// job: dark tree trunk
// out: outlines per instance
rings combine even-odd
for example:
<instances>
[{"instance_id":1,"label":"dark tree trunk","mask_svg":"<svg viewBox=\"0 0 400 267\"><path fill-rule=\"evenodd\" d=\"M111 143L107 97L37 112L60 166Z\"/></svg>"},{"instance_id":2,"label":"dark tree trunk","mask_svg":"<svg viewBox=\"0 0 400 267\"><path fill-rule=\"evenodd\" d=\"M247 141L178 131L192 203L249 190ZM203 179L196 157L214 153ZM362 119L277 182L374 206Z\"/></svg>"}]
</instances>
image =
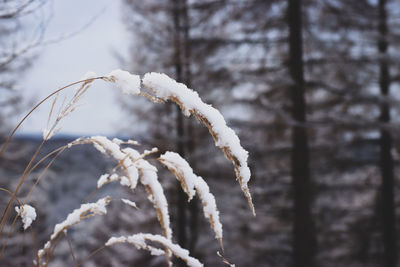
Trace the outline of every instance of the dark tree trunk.
<instances>
[{"instance_id":1,"label":"dark tree trunk","mask_svg":"<svg viewBox=\"0 0 400 267\"><path fill-rule=\"evenodd\" d=\"M183 60L184 64L183 79L185 84L191 89L191 73L190 69L191 59L191 51L190 28L189 13L187 0L182 0L182 25L183 35L182 39L183 49ZM199 206L198 201L195 197L189 204L189 210L190 214L189 218L190 234L188 242L188 248L192 255L197 256L196 249L196 245L198 238L198 214ZM189 157L191 159L189 163L194 170L196 169L196 159L192 157L195 149L195 140L193 129L193 121L187 121L186 139L186 150Z\"/></svg>"},{"instance_id":2,"label":"dark tree trunk","mask_svg":"<svg viewBox=\"0 0 400 267\"><path fill-rule=\"evenodd\" d=\"M174 62L176 78L177 82L182 82L183 67L181 51L181 38L180 34L181 24L181 0L174 0L173 3L174 4L173 9L174 33L174 46L175 50L174 57ZM181 247L186 248L187 246L187 242L186 227L187 223L186 216L186 198L185 194L181 188L180 183L178 182L176 184L178 197L177 208L177 229L178 243ZM185 153L184 146L184 137L185 137L182 112L180 110L179 106L177 106L176 113L176 124L177 138L176 143L177 147L177 151L183 158ZM182 260L178 260L178 266L187 266Z\"/></svg>"},{"instance_id":3,"label":"dark tree trunk","mask_svg":"<svg viewBox=\"0 0 400 267\"><path fill-rule=\"evenodd\" d=\"M397 262L396 228L394 194L394 171L393 160L391 152L392 146L392 138L390 132L383 126L380 131L380 167L382 179L381 191L382 197L382 201L381 205L382 211L382 228L384 248L384 267L395 267ZM378 25L379 36L378 46L380 57L380 71L379 82L381 95L387 97L389 93L390 83L390 79L389 68L387 58L387 51L388 47L387 36L387 23L386 0L379 0L379 27ZM380 107L380 121L382 124L386 124L390 122L390 108L388 102L383 102Z\"/></svg>"},{"instance_id":4,"label":"dark tree trunk","mask_svg":"<svg viewBox=\"0 0 400 267\"><path fill-rule=\"evenodd\" d=\"M315 239L311 211L311 182L309 164L309 151L307 131L302 125L306 120L306 112L303 63L301 1L299 0L288 0L289 49L290 50L289 67L290 74L293 83L291 87L292 111L292 118L296 121L296 125L292 127L292 139L291 170L292 180L294 192L294 215L293 238L293 256L294 266L299 267L310 267L314 266Z\"/></svg>"}]
</instances>

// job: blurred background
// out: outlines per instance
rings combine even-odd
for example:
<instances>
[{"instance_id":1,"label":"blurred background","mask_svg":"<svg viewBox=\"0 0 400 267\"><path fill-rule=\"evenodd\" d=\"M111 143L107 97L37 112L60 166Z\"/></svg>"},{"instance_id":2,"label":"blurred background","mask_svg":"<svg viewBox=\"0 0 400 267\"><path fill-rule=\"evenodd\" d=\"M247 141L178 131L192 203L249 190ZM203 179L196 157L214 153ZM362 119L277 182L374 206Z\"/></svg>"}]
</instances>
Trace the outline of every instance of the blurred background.
<instances>
[{"instance_id":1,"label":"blurred background","mask_svg":"<svg viewBox=\"0 0 400 267\"><path fill-rule=\"evenodd\" d=\"M155 105L144 99L124 96L113 86L97 80L89 90L81 107L62 122L58 134L46 142L36 161L51 151L81 136L104 135L137 140L146 148L177 151L189 161L195 172L207 181L216 199L224 229L225 258L238 266L293 266L300 267L327 266L399 266L399 198L400 123L400 2L395 0L138 0L0 0L0 136L2 144L24 115L40 100L60 87L78 80L89 70L102 76L119 67L141 75L149 71L163 72L197 91L204 101L219 109L239 136L243 147L249 151L249 164L252 171L250 186L257 214L253 217L236 181L232 166L215 145L206 128L191 118L185 118L174 104ZM67 150L54 161L29 200L38 210L38 218L33 224L39 247L48 239L55 225L81 204L94 188L100 175L112 170L116 163L89 146L79 146ZM134 200L141 209L136 210L118 203L111 204L107 215L91 219L68 231L76 258L80 262L113 235L143 232L160 233L155 213L142 188L133 193L118 185L109 184L92 199L109 194ZM221 249L202 213L198 200L187 203L173 176L159 165L159 178L165 189L169 204L175 242L188 249L207 266L226 266L215 252ZM0 187L13 190L42 139L42 129L46 128L51 101L37 109L21 127L0 160ZM166 266L165 260L125 244L103 250L85 262L83 266ZM18 221L0 261L0 266L31 266L36 246L28 233L24 233ZM61 239L49 266L74 266L67 241ZM22 198L40 175L50 159L33 171L17 195ZM5 210L10 196L0 191L0 209ZM63 94L72 95L72 89Z\"/></svg>"}]
</instances>

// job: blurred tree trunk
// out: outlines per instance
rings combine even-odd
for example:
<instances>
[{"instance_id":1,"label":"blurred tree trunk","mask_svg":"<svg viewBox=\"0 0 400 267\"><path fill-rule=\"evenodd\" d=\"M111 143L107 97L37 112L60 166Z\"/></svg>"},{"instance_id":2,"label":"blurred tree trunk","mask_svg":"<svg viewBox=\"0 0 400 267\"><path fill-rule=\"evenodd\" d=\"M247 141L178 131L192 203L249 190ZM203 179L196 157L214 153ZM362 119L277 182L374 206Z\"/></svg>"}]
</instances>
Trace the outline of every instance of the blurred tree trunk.
<instances>
[{"instance_id":1,"label":"blurred tree trunk","mask_svg":"<svg viewBox=\"0 0 400 267\"><path fill-rule=\"evenodd\" d=\"M187 87L191 88L191 50L190 29L190 25L188 4L187 0L182 0L182 23L183 37L182 35L183 55L184 69L183 73L184 77L183 79ZM189 218L190 234L188 242L188 248L191 253L196 256L196 245L198 237L198 200L193 198L189 204L189 210L190 214ZM193 120L189 120L186 124L186 145L187 153L189 158L189 162L192 168L196 171L196 159L193 155L195 148L195 138L194 133Z\"/></svg>"},{"instance_id":2,"label":"blurred tree trunk","mask_svg":"<svg viewBox=\"0 0 400 267\"><path fill-rule=\"evenodd\" d=\"M181 51L181 38L180 34L182 13L181 12L181 0L173 0L173 10L174 32L174 63L176 79L179 82L183 82L182 78L183 76L183 65ZM187 243L186 226L186 209L187 203L185 194L181 188L179 181L177 181L176 184L178 197L177 208L177 229L178 243L181 247L186 248ZM184 143L185 135L183 121L183 116L180 110L179 106L176 106L176 126L177 138L176 142L177 148L177 152L183 157L185 156ZM185 263L182 261L178 261L178 266L185 266Z\"/></svg>"},{"instance_id":3,"label":"blurred tree trunk","mask_svg":"<svg viewBox=\"0 0 400 267\"><path fill-rule=\"evenodd\" d=\"M174 12L173 16L174 20L174 30L175 34L174 49L175 47L174 63L177 81L185 83L190 89L191 85L190 58L190 38L189 33L190 27L187 0L174 0ZM179 181L177 184L178 196L179 199L177 215L178 221L178 244L185 248L189 248L192 254L194 255L198 235L197 233L198 205L196 200L192 200L188 206L185 194L181 188ZM195 150L192 121L188 121L185 126L182 113L179 107L177 107L176 127L177 131L177 147L178 153L183 157L186 153L191 158L190 163L191 167L195 169L195 161L191 156ZM187 266L183 261L179 261L179 266ZM187 231L187 226L190 226L190 235ZM190 215L188 218L186 213L190 211Z\"/></svg>"},{"instance_id":4,"label":"blurred tree trunk","mask_svg":"<svg viewBox=\"0 0 400 267\"><path fill-rule=\"evenodd\" d=\"M293 238L293 254L294 266L299 267L310 267L314 266L314 254L315 240L311 212L311 182L309 166L309 151L307 131L303 125L306 120L306 111L303 60L302 35L302 23L301 0L288 0L288 13L289 37L289 50L290 54L289 61L289 69L292 80L291 90L292 108L292 117L296 123L292 128L292 144L291 167L292 182L294 189L294 215Z\"/></svg>"},{"instance_id":5,"label":"blurred tree trunk","mask_svg":"<svg viewBox=\"0 0 400 267\"><path fill-rule=\"evenodd\" d=\"M394 196L394 169L393 160L391 152L392 146L392 139L391 134L388 129L383 126L380 131L380 165L382 180L381 190L382 196L382 201L381 205L382 209L382 226L384 249L384 267L395 267L397 262L396 226ZM388 57L387 24L386 0L379 0L379 26L378 24L379 37L378 44L380 65L379 82L381 95L387 98L389 93L390 83L390 78L389 67L387 57ZM380 121L383 125L390 123L390 108L387 101L383 101L380 107Z\"/></svg>"}]
</instances>

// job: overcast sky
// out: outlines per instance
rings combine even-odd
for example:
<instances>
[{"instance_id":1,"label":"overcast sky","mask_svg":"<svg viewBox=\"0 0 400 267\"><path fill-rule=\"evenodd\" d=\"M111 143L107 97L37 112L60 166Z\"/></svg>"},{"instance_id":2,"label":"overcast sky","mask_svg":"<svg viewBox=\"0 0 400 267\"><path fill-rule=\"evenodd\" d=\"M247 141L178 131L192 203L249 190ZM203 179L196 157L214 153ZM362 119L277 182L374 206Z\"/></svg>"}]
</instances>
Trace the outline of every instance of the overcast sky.
<instances>
[{"instance_id":1,"label":"overcast sky","mask_svg":"<svg viewBox=\"0 0 400 267\"><path fill-rule=\"evenodd\" d=\"M42 49L32 68L29 69L20 85L27 99L32 99L36 102L58 88L71 82L78 80L88 71L93 71L100 75L108 73L113 69L120 68L119 63L113 53L115 51L126 56L129 44L129 36L122 22L122 10L120 0L54 0L53 9L53 18L50 22L46 37L50 39L61 35L73 32L79 29L99 13L95 21L83 31L77 35L61 42L47 46ZM118 131L120 122L125 115L120 108L116 99L117 88L98 80L90 89L83 101L84 105L75 113L62 122L61 133L72 134L103 134L112 135ZM40 132L46 126L49 109L49 104L39 110L23 125L22 132L27 133Z\"/></svg>"}]
</instances>

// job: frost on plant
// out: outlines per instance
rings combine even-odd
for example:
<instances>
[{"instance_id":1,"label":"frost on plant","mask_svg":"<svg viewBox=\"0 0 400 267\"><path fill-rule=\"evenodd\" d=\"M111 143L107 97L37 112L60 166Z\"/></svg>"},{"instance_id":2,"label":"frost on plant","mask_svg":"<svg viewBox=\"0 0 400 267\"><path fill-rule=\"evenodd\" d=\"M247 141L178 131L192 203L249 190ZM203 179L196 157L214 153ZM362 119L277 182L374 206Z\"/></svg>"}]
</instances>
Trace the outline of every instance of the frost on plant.
<instances>
[{"instance_id":1,"label":"frost on plant","mask_svg":"<svg viewBox=\"0 0 400 267\"><path fill-rule=\"evenodd\" d=\"M111 72L105 76L96 77L95 72L89 72L83 76L81 81L72 84L66 87L80 83L71 100L62 102L59 112L52 118L54 108L58 98L58 93L63 87L49 96L55 95L49 114L47 126L43 131L43 139L47 142L58 130L58 123L76 109L79 101L95 80L102 80L114 83L126 94L145 96L154 102L173 101L178 104L186 116L193 115L208 128L215 141L216 146L220 148L228 159L233 163L237 179L254 215L254 208L248 186L251 174L247 163L248 153L241 145L238 137L232 129L228 127L223 117L219 111L202 101L197 93L163 74L155 73L147 73L141 82L140 76L119 69ZM172 242L172 234L168 204L163 188L159 181L157 167L151 163L146 158L159 150L155 148L141 152L131 147L139 144L132 140L125 141L115 138L111 140L103 136L94 136L86 138L78 138L61 149L66 149L76 145L91 144L101 153L113 158L117 163L112 172L101 175L97 181L96 191L109 183L116 181L134 192L139 183L143 185L156 211L157 217L162 229L162 235L145 234L141 233L129 236L113 237L109 239L105 245L110 246L119 243L128 243L133 245L137 248L150 251L152 255L165 255L169 266L173 265L170 260L171 253L186 262L190 266L203 266L198 260L190 256L188 251ZM223 231L215 199L204 179L196 175L185 159L175 152L165 152L158 160L172 172L179 181L183 190L187 194L189 202L197 194L202 203L204 216L209 222L222 248ZM93 203L82 204L79 208L72 211L63 222L56 225L49 239L38 252L36 265L40 265L42 259L46 255L46 266L52 254L53 241L61 234L67 235L67 229L85 219L95 215L103 215L107 213L106 207L111 200L110 196ZM26 230L36 218L36 213L34 208L28 205L14 207L24 224ZM127 199L120 199L123 203L137 209L136 203ZM152 92L154 96L141 91L141 83ZM156 243L164 249L154 246Z\"/></svg>"},{"instance_id":2,"label":"frost on plant","mask_svg":"<svg viewBox=\"0 0 400 267\"><path fill-rule=\"evenodd\" d=\"M52 119L54 111L58 98L60 89L55 92L57 92L51 106L47 122L47 126L42 130L43 140L45 141L49 140L52 136L60 130L60 128L57 128L61 120L68 116L73 112L79 107L79 102L83 97L89 88L96 77L94 72L89 72L84 75L82 85L76 89L74 94L71 99L67 102L65 97L63 101L59 110L54 119ZM52 124L49 123L53 120Z\"/></svg>"},{"instance_id":3,"label":"frost on plant","mask_svg":"<svg viewBox=\"0 0 400 267\"><path fill-rule=\"evenodd\" d=\"M105 185L109 183L117 180L121 178L116 174L115 173L113 174L105 174L101 175L97 182L97 187L98 189Z\"/></svg>"},{"instance_id":4,"label":"frost on plant","mask_svg":"<svg viewBox=\"0 0 400 267\"><path fill-rule=\"evenodd\" d=\"M119 176L116 174L101 176L98 181L98 188L111 181L120 180L121 185L127 186L133 191L136 187L140 176L140 181L144 186L157 212L157 216L163 229L164 236L170 240L172 236L172 231L170 227L170 221L168 209L168 204L162 187L158 180L156 167L152 165L147 161L143 159L145 156L157 151L157 149L153 149L150 151L146 151L142 154L130 147L124 148L119 147L121 140L115 139L112 141L102 136L92 136L94 137L79 140L79 142L92 143L101 153L108 154L118 161L118 164L122 169L126 176Z\"/></svg>"},{"instance_id":5,"label":"frost on plant","mask_svg":"<svg viewBox=\"0 0 400 267\"><path fill-rule=\"evenodd\" d=\"M65 231L72 226L78 223L84 219L97 215L103 215L107 213L106 206L110 203L111 199L109 196L98 200L97 202L93 203L82 204L79 208L72 211L63 222L60 223L55 226L52 234L49 241L44 245L43 249L38 251L38 256L39 262L46 252L47 254L52 242L60 233Z\"/></svg>"},{"instance_id":6,"label":"frost on plant","mask_svg":"<svg viewBox=\"0 0 400 267\"><path fill-rule=\"evenodd\" d=\"M248 201L250 208L255 216L255 212L248 186L251 174L247 163L248 153L240 144L240 140L233 130L227 126L225 120L219 111L208 104L204 103L196 92L186 87L186 85L177 82L166 75L152 72L144 75L143 81L143 85L152 91L156 97L165 101L170 100L176 102L180 107L186 117L192 114L208 128L215 141L216 146L220 147L228 159L231 160L234 166L236 175L242 189Z\"/></svg>"},{"instance_id":7,"label":"frost on plant","mask_svg":"<svg viewBox=\"0 0 400 267\"><path fill-rule=\"evenodd\" d=\"M127 199L121 199L123 203L127 204L128 205L137 209L138 209L138 208L135 202L132 201Z\"/></svg>"},{"instance_id":8,"label":"frost on plant","mask_svg":"<svg viewBox=\"0 0 400 267\"><path fill-rule=\"evenodd\" d=\"M110 81L115 83L118 87L122 89L123 93L136 95L140 93L140 76L130 74L129 72L118 69L109 73L106 77Z\"/></svg>"},{"instance_id":9,"label":"frost on plant","mask_svg":"<svg viewBox=\"0 0 400 267\"><path fill-rule=\"evenodd\" d=\"M165 252L146 243L146 241L149 241L157 243L169 248L175 256L183 260L188 266L195 267L200 267L204 265L196 259L190 256L188 251L182 248L178 245L174 244L168 239L162 236L158 235L146 234L140 233L130 236L112 237L107 241L105 245L110 246L120 243L128 243L134 245L137 249L141 249L148 250L153 255L161 255Z\"/></svg>"},{"instance_id":10,"label":"frost on plant","mask_svg":"<svg viewBox=\"0 0 400 267\"><path fill-rule=\"evenodd\" d=\"M186 193L190 202L196 191L202 203L204 216L208 219L211 225L215 232L217 238L222 246L222 225L219 219L219 212L217 208L216 203L214 196L210 193L209 188L206 182L200 177L194 174L192 169L189 165L185 159L184 159L178 154L174 152L167 152L159 157L159 161L169 169L176 177L180 182L183 189Z\"/></svg>"},{"instance_id":11,"label":"frost on plant","mask_svg":"<svg viewBox=\"0 0 400 267\"><path fill-rule=\"evenodd\" d=\"M129 156L121 150L119 145L119 141L114 142L110 140L103 136L94 136L85 140L86 141L92 143L96 149L100 152L104 154L108 154L118 161L125 173L129 181L129 186L132 190L136 188L139 176L138 170L134 163Z\"/></svg>"},{"instance_id":12,"label":"frost on plant","mask_svg":"<svg viewBox=\"0 0 400 267\"><path fill-rule=\"evenodd\" d=\"M126 176L118 176L116 173L109 176L107 174L100 177L98 181L98 188L102 187L103 185L113 181L119 180L122 186L128 186L133 191L136 187L140 176L140 183L143 184L156 211L158 220L162 228L164 237L168 239L172 239L172 231L170 225L170 218L168 208L168 203L165 196L164 191L159 181L158 182L157 168L143 158L148 155L158 151L158 150L154 148L141 154L136 150L130 147L125 148L121 148L120 144L133 142L123 142L118 139L109 140L108 138L101 136L92 136L94 137L83 139L78 139L76 142L93 144L96 149L103 153L111 156L118 161L118 166L120 166ZM170 254L167 248L165 253L169 263Z\"/></svg>"},{"instance_id":13,"label":"frost on plant","mask_svg":"<svg viewBox=\"0 0 400 267\"><path fill-rule=\"evenodd\" d=\"M15 209L16 213L17 211L18 216L20 216L22 220L24 230L26 230L32 223L36 218L37 217L35 209L31 206L27 204L26 204L22 206L16 206Z\"/></svg>"}]
</instances>

